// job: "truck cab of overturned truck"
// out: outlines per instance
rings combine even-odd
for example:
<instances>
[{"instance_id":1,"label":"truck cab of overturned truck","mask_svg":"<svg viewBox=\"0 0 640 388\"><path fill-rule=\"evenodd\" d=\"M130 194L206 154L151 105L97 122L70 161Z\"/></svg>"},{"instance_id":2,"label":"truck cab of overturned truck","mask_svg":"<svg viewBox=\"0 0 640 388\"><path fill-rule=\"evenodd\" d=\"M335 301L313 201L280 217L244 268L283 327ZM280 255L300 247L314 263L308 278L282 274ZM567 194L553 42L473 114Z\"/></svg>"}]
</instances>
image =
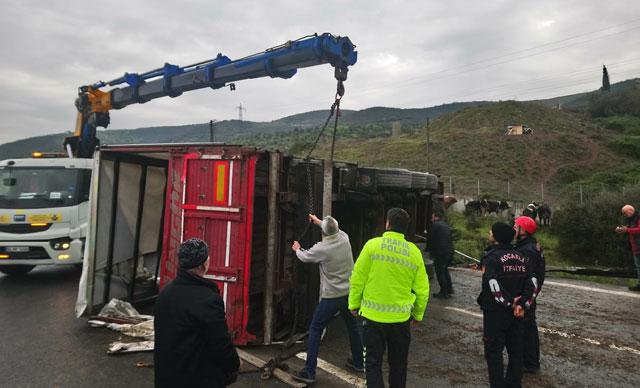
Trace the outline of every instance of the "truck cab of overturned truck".
<instances>
[{"instance_id":1,"label":"truck cab of overturned truck","mask_svg":"<svg viewBox=\"0 0 640 388\"><path fill-rule=\"evenodd\" d=\"M93 159L61 158L48 158L39 153L34 153L35 158L14 159L0 161L0 272L10 275L24 275L38 265L56 265L81 264L88 222L89 196Z\"/></svg>"}]
</instances>

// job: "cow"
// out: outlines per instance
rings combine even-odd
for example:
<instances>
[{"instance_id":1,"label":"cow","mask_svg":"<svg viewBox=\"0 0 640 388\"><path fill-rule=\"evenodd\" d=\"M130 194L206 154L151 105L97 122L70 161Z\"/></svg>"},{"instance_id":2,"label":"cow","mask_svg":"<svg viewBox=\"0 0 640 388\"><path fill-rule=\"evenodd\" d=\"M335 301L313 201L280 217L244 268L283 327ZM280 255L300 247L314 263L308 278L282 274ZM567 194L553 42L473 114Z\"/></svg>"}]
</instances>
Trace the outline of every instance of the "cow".
<instances>
[{"instance_id":1,"label":"cow","mask_svg":"<svg viewBox=\"0 0 640 388\"><path fill-rule=\"evenodd\" d=\"M487 205L485 209L487 214L494 213L495 213L497 216L499 212L501 212L510 208L510 205L505 201L503 201L483 200L483 203Z\"/></svg>"},{"instance_id":2,"label":"cow","mask_svg":"<svg viewBox=\"0 0 640 388\"><path fill-rule=\"evenodd\" d=\"M537 208L538 210L538 206L535 202L531 202L525 209L523 209L522 215L527 216L535 220L537 216L538 213Z\"/></svg>"},{"instance_id":3,"label":"cow","mask_svg":"<svg viewBox=\"0 0 640 388\"><path fill-rule=\"evenodd\" d=\"M550 223L551 213L551 209L549 205L545 204L541 204L537 209L540 225L548 226Z\"/></svg>"},{"instance_id":4,"label":"cow","mask_svg":"<svg viewBox=\"0 0 640 388\"><path fill-rule=\"evenodd\" d=\"M468 202L467 202L465 206L465 212L468 214L474 214L479 215L483 213L483 206L482 201L478 200L473 200Z\"/></svg>"},{"instance_id":5,"label":"cow","mask_svg":"<svg viewBox=\"0 0 640 388\"><path fill-rule=\"evenodd\" d=\"M443 203L444 201L444 208L447 209L452 205L456 203L457 201L457 199L455 197L451 196L444 196Z\"/></svg>"}]
</instances>

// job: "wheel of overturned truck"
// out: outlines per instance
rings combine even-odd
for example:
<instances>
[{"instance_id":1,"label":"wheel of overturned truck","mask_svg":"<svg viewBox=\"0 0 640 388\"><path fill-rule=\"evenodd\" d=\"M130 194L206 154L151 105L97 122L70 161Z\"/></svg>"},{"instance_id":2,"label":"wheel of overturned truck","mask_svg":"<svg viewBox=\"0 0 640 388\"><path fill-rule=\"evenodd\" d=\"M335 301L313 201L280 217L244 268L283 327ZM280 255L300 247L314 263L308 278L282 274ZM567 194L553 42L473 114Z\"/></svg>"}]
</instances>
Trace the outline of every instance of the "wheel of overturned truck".
<instances>
[{"instance_id":1,"label":"wheel of overturned truck","mask_svg":"<svg viewBox=\"0 0 640 388\"><path fill-rule=\"evenodd\" d=\"M7 266L0 266L0 272L1 272L9 276L23 276L30 272L35 266L31 265L9 265Z\"/></svg>"}]
</instances>

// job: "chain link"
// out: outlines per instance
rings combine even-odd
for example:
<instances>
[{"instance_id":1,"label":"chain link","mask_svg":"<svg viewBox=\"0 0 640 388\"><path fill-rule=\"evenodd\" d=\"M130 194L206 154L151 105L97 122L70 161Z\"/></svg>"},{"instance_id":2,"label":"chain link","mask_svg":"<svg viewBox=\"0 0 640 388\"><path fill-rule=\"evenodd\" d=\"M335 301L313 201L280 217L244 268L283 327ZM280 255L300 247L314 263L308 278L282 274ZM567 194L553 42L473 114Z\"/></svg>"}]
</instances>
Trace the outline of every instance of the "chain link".
<instances>
[{"instance_id":1,"label":"chain link","mask_svg":"<svg viewBox=\"0 0 640 388\"><path fill-rule=\"evenodd\" d=\"M318 134L312 146L305 157L305 161L307 184L307 202L308 214L315 214L315 205L313 185L313 180L311 168L311 156L328 125L332 117L335 115L334 129L332 139L330 164L333 162L335 143L338 121L340 114L340 103L345 91L342 79L338 80L337 89L334 102L330 109L330 113ZM309 228L309 223L307 222L305 227L298 240L299 241L305 236Z\"/></svg>"}]
</instances>

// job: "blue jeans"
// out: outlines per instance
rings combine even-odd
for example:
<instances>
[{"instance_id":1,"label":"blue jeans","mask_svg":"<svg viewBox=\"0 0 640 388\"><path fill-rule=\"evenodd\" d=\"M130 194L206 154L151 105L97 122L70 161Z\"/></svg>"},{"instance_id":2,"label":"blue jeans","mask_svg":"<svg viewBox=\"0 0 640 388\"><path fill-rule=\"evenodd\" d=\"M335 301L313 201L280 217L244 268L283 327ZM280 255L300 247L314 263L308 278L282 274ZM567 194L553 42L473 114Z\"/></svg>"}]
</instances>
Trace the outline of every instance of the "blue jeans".
<instances>
[{"instance_id":1,"label":"blue jeans","mask_svg":"<svg viewBox=\"0 0 640 388\"><path fill-rule=\"evenodd\" d=\"M363 351L362 340L358 330L356 318L352 315L348 309L348 296L328 299L321 299L315 310L309 330L307 357L305 371L314 378L317 365L317 358L319 350L321 336L323 331L337 312L339 312L346 325L349 337L353 362L358 367L362 367L363 363Z\"/></svg>"}]
</instances>

